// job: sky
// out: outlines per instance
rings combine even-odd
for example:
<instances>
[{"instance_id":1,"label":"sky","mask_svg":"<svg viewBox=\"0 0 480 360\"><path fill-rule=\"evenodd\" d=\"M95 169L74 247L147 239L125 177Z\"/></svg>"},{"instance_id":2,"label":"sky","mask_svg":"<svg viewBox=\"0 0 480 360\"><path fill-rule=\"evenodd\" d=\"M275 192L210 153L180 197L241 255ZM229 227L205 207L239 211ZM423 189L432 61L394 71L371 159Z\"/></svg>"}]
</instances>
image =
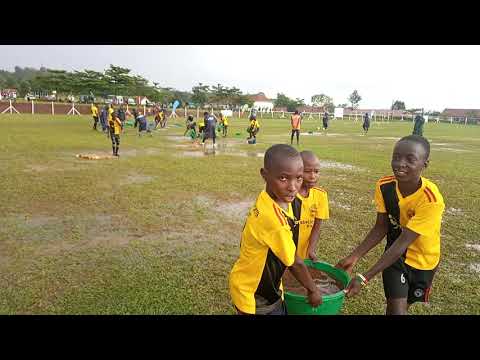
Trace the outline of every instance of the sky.
<instances>
[{"instance_id":1,"label":"sky","mask_svg":"<svg viewBox=\"0 0 480 360\"><path fill-rule=\"evenodd\" d=\"M347 103L349 95L356 89L362 98L360 108L389 108L394 100L404 101L408 108L422 108L441 111L445 108L480 108L479 86L480 82L480 46L386 45L367 46L363 45L290 45L142 45L0 45L0 69L13 71L14 66L38 68L42 66L70 71L87 69L103 71L111 64L129 68L133 73L159 83L163 87L171 87L185 91L200 83L211 85L221 84L229 87L236 86L246 93L264 92L268 98L275 98L278 92L293 98L302 98L309 104L313 95L323 93L333 98L335 104Z\"/></svg>"}]
</instances>

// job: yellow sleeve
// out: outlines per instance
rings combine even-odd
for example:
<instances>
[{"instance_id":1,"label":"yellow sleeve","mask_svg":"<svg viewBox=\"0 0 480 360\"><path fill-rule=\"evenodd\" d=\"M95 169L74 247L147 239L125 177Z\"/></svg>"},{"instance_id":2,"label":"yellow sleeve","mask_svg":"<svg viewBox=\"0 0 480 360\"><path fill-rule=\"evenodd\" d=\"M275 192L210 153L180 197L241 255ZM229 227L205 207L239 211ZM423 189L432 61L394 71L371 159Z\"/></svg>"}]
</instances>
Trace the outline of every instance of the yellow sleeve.
<instances>
[{"instance_id":1,"label":"yellow sleeve","mask_svg":"<svg viewBox=\"0 0 480 360\"><path fill-rule=\"evenodd\" d=\"M329 211L328 196L326 192L319 191L319 195L316 206L317 208L317 212L315 216L315 218L320 219L329 219Z\"/></svg>"},{"instance_id":2,"label":"yellow sleeve","mask_svg":"<svg viewBox=\"0 0 480 360\"><path fill-rule=\"evenodd\" d=\"M277 231L270 233L266 233L263 238L265 243L272 251L282 262L287 267L293 265L295 258L296 249L295 245L293 241L292 233L287 225Z\"/></svg>"},{"instance_id":3,"label":"yellow sleeve","mask_svg":"<svg viewBox=\"0 0 480 360\"><path fill-rule=\"evenodd\" d=\"M429 203L422 204L422 205L415 209L415 215L407 222L406 228L411 230L418 234L425 236L434 236L440 225L441 224L442 216L444 209L444 204L439 202L433 203Z\"/></svg>"},{"instance_id":4,"label":"yellow sleeve","mask_svg":"<svg viewBox=\"0 0 480 360\"><path fill-rule=\"evenodd\" d=\"M375 197L376 209L378 213L384 213L388 212L386 210L384 201L383 196L380 189L380 185L378 181L376 184L375 191Z\"/></svg>"}]
</instances>

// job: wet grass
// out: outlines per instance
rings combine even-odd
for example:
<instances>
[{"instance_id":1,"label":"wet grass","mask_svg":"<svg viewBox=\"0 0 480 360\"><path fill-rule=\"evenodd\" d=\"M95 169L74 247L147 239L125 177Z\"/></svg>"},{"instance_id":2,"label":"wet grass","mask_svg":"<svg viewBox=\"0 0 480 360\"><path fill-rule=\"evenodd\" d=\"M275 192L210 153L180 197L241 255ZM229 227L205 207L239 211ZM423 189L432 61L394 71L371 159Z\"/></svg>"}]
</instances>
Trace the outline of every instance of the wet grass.
<instances>
[{"instance_id":1,"label":"wet grass","mask_svg":"<svg viewBox=\"0 0 480 360\"><path fill-rule=\"evenodd\" d=\"M222 210L254 198L263 187L259 171L263 161L260 155L273 143L290 143L288 120L260 118L261 129L256 146L245 144L247 120L231 119L228 140L219 139L220 148L215 155L205 155L188 140L179 138L183 133L183 122L140 138L133 128L127 128L121 138L120 159L104 160L81 160L74 157L79 153L110 154L110 142L104 134L92 130L90 117L0 115L0 257L0 314L232 314L228 290L228 274L239 252L239 239L245 219L234 211ZM426 124L425 135L432 143L431 164L424 174L438 185L445 198L447 211L442 225L442 261L434 282L430 305L415 304L411 309L413 314L480 314L480 275L470 265L480 263L480 253L466 244L480 244L478 218L480 191L477 180L480 176L480 127L445 124ZM327 166L322 169L320 183L328 192L331 203L331 218L323 227L317 251L321 259L334 264L362 240L375 218L373 195L375 180L390 173L389 160L395 139L411 133L412 122L373 123L368 136L361 136L361 122L332 121L327 135L302 135L299 149L313 150ZM382 314L384 310L383 288L379 276L357 297L346 301L343 314ZM384 246L380 246L358 264L358 271L365 271L382 252ZM306 119L302 132L317 132L322 120ZM200 152L200 156L183 156L184 151Z\"/></svg>"}]
</instances>

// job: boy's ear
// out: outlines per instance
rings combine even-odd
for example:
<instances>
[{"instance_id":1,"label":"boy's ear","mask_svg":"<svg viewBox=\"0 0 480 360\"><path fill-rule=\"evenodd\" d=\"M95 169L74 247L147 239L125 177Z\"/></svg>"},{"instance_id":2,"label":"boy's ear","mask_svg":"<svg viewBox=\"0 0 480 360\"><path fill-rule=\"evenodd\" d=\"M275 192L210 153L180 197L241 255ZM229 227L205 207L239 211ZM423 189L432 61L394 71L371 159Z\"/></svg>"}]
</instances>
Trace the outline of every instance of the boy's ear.
<instances>
[{"instance_id":1,"label":"boy's ear","mask_svg":"<svg viewBox=\"0 0 480 360\"><path fill-rule=\"evenodd\" d=\"M268 173L268 171L266 169L262 168L260 169L260 173L262 177L265 181L267 181L266 177Z\"/></svg>"},{"instance_id":2,"label":"boy's ear","mask_svg":"<svg viewBox=\"0 0 480 360\"><path fill-rule=\"evenodd\" d=\"M429 164L429 159L426 159L424 164L424 168L427 168Z\"/></svg>"}]
</instances>

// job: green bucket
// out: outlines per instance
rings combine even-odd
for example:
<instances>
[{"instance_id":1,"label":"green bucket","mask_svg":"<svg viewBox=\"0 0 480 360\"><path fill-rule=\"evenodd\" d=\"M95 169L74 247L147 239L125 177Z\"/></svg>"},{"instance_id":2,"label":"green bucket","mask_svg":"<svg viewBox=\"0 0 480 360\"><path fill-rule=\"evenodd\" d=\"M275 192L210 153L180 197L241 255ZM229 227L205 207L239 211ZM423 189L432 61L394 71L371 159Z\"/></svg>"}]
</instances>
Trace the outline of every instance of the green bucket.
<instances>
[{"instance_id":1,"label":"green bucket","mask_svg":"<svg viewBox=\"0 0 480 360\"><path fill-rule=\"evenodd\" d=\"M343 304L345 296L343 290L333 294L322 296L322 304L316 308L314 308L309 304L306 296L301 295L285 291L284 298L287 309L288 315L335 315L339 313ZM342 285L346 288L351 279L348 273L329 264L324 262L314 262L309 259L305 259L304 261L307 266L324 272L334 279L342 283Z\"/></svg>"}]
</instances>

